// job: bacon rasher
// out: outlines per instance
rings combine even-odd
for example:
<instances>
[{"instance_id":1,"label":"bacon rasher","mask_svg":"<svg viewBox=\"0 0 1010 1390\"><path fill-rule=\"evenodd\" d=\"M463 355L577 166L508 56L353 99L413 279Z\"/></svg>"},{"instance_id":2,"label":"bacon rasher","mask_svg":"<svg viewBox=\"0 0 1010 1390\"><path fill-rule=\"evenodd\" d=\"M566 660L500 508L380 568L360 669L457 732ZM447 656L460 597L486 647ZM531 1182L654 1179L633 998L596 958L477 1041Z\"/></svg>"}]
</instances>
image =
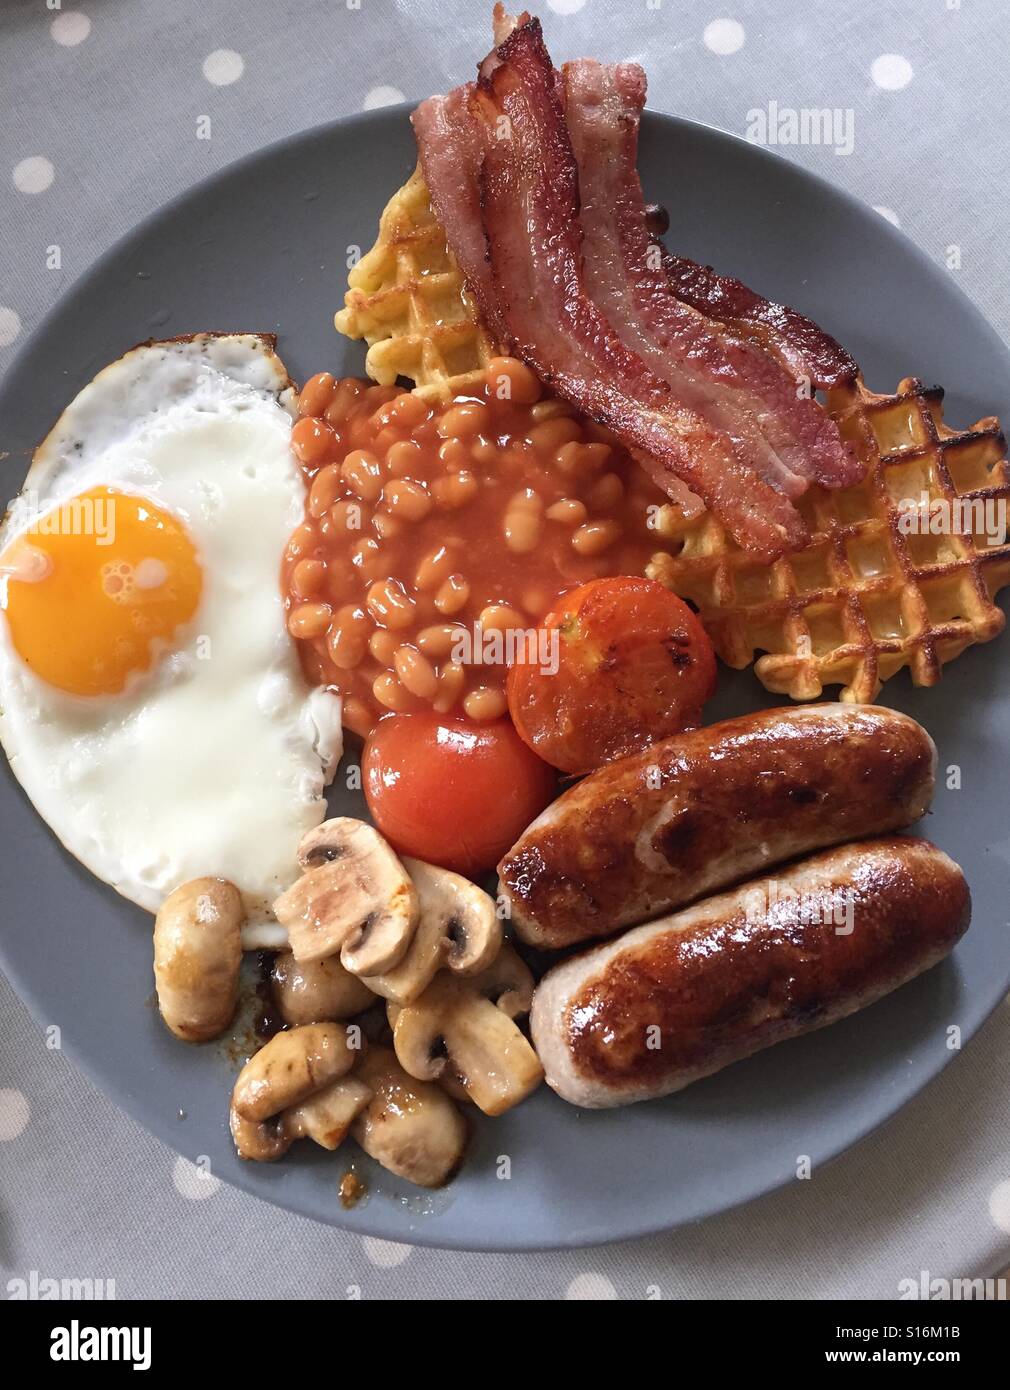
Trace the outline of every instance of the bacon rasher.
<instances>
[{"instance_id":1,"label":"bacon rasher","mask_svg":"<svg viewBox=\"0 0 1010 1390\"><path fill-rule=\"evenodd\" d=\"M626 443L647 456L647 467L661 487L675 474L718 515L741 545L768 559L802 543L806 536L804 523L789 500L739 459L725 433L684 402L624 342L586 292L583 276L577 169L562 110L555 73L535 18L519 26L496 50L494 70L483 69L470 105L484 129L484 152L481 167L481 207L497 299L516 349L554 390L618 433Z\"/></svg>"},{"instance_id":2,"label":"bacon rasher","mask_svg":"<svg viewBox=\"0 0 1010 1390\"><path fill-rule=\"evenodd\" d=\"M795 378L808 381L813 388L826 389L854 379L859 373L858 365L845 348L810 319L789 307L763 298L737 279L718 274L714 269L660 247L663 265L676 296L708 317L724 324L733 331L748 337L764 350L778 359Z\"/></svg>"},{"instance_id":3,"label":"bacon rasher","mask_svg":"<svg viewBox=\"0 0 1010 1390\"><path fill-rule=\"evenodd\" d=\"M795 380L773 357L680 301L673 293L659 250L648 229L646 207L637 170L638 135L646 88L645 72L635 63L606 66L585 58L563 67L563 89L567 125L578 165L586 289L626 342L678 395L729 435L739 456L789 497L801 495L810 481L838 487L857 481L864 470L817 402L798 392Z\"/></svg>"},{"instance_id":4,"label":"bacon rasher","mask_svg":"<svg viewBox=\"0 0 1010 1390\"><path fill-rule=\"evenodd\" d=\"M633 117L630 139L620 110L610 127L623 127L618 168L599 184L602 200L625 183L630 190L613 218L596 216L597 200L589 197L582 208L587 230L584 255L579 168L564 116L565 84L550 62L537 20L512 18L496 10L496 36L506 35L481 65L478 81L422 104L413 117L423 168L436 214L493 335L528 361L552 389L616 432L666 491L682 505L688 488L716 513L741 545L766 560L804 543L807 529L787 494L799 495L812 477L837 484L856 466L816 403L799 400L783 367L748 341L713 324L670 294L667 273L651 242L634 162L640 99L633 79L623 100ZM613 71L580 64L569 95L573 108L592 110L582 77ZM592 190L600 174L586 151L582 179ZM580 137L592 126L578 116Z\"/></svg>"}]
</instances>

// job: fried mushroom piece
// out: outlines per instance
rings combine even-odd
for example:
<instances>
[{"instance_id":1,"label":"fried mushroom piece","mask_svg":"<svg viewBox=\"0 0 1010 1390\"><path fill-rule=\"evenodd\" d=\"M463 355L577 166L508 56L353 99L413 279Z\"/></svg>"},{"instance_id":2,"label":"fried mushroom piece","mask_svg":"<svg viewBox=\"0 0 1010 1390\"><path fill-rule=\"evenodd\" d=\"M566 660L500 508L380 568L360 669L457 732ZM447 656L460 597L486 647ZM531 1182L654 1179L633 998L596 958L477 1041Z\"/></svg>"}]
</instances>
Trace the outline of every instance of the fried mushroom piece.
<instances>
[{"instance_id":1,"label":"fried mushroom piece","mask_svg":"<svg viewBox=\"0 0 1010 1390\"><path fill-rule=\"evenodd\" d=\"M462 1079L455 1071L450 1060L446 1057L446 1065L437 1078L437 1085L456 1102L462 1105L468 1105L473 1103ZM390 999L386 1004L385 1018L390 1032L395 1028L396 1019L402 1007Z\"/></svg>"},{"instance_id":2,"label":"fried mushroom piece","mask_svg":"<svg viewBox=\"0 0 1010 1390\"><path fill-rule=\"evenodd\" d=\"M342 1024L328 1022L308 1025L277 1033L246 1062L235 1083L232 1098L233 1110L243 1119L256 1122L265 1121L285 1110L297 1105L350 1071L360 1051L350 1046L347 1028Z\"/></svg>"},{"instance_id":3,"label":"fried mushroom piece","mask_svg":"<svg viewBox=\"0 0 1010 1390\"><path fill-rule=\"evenodd\" d=\"M359 1078L371 1089L372 1097L353 1122L351 1134L365 1152L387 1170L413 1184L427 1188L443 1187L454 1175L462 1162L468 1138L468 1125L447 1095L436 1085L409 1076L390 1048L371 1048L358 1067Z\"/></svg>"},{"instance_id":4,"label":"fried mushroom piece","mask_svg":"<svg viewBox=\"0 0 1010 1390\"><path fill-rule=\"evenodd\" d=\"M294 1137L286 1131L280 1114L265 1121L251 1121L240 1115L232 1102L229 1112L229 1127L239 1157L248 1161L263 1162L273 1162L284 1156L290 1147Z\"/></svg>"},{"instance_id":5,"label":"fried mushroom piece","mask_svg":"<svg viewBox=\"0 0 1010 1390\"><path fill-rule=\"evenodd\" d=\"M289 950L275 955L271 970L271 995L281 1018L290 1026L350 1018L368 1008L376 999L368 984L346 970L337 955L314 961L298 961Z\"/></svg>"},{"instance_id":6,"label":"fried mushroom piece","mask_svg":"<svg viewBox=\"0 0 1010 1390\"><path fill-rule=\"evenodd\" d=\"M234 1015L238 999L241 958L241 929L245 914L239 889L223 878L205 877L185 882L168 895L157 914L153 933L155 981L160 1013L168 1028L183 1041L196 1043L216 1038L227 1028Z\"/></svg>"},{"instance_id":7,"label":"fried mushroom piece","mask_svg":"<svg viewBox=\"0 0 1010 1390\"><path fill-rule=\"evenodd\" d=\"M344 1076L301 1103L265 1120L255 1121L242 1116L232 1103L230 1111L230 1128L239 1156L249 1161L272 1162L285 1155L294 1141L300 1138L310 1138L328 1150L336 1150L347 1135L354 1120L371 1100L372 1091L364 1082L353 1076Z\"/></svg>"},{"instance_id":8,"label":"fried mushroom piece","mask_svg":"<svg viewBox=\"0 0 1010 1390\"><path fill-rule=\"evenodd\" d=\"M403 1068L418 1080L435 1081L448 1071L463 1082L470 1099L487 1115L498 1115L520 1102L540 1084L544 1071L531 1045L513 1020L530 1009L534 984L531 973L512 948L506 944L488 970L467 978L444 972L437 975L417 1001L391 1011L395 1052Z\"/></svg>"},{"instance_id":9,"label":"fried mushroom piece","mask_svg":"<svg viewBox=\"0 0 1010 1390\"><path fill-rule=\"evenodd\" d=\"M372 1098L372 1089L356 1075L349 1075L338 1080L295 1107L282 1113L284 1130L296 1138L308 1137L327 1150L335 1150L347 1135L355 1118L363 1111Z\"/></svg>"},{"instance_id":10,"label":"fried mushroom piece","mask_svg":"<svg viewBox=\"0 0 1010 1390\"><path fill-rule=\"evenodd\" d=\"M287 932L290 948L297 961L315 961L339 952L344 968L359 976L378 974L395 966L405 956L419 921L418 895L396 854L373 827L349 817L337 817L322 823L302 838L297 857L305 872L273 905L274 914Z\"/></svg>"},{"instance_id":11,"label":"fried mushroom piece","mask_svg":"<svg viewBox=\"0 0 1010 1390\"><path fill-rule=\"evenodd\" d=\"M364 981L373 992L402 1005L418 998L442 966L458 974L469 975L482 971L494 961L501 947L502 931L494 900L474 883L457 873L415 859L404 859L403 863L416 889L419 902L419 923L405 955L395 967L379 975L364 977Z\"/></svg>"}]
</instances>

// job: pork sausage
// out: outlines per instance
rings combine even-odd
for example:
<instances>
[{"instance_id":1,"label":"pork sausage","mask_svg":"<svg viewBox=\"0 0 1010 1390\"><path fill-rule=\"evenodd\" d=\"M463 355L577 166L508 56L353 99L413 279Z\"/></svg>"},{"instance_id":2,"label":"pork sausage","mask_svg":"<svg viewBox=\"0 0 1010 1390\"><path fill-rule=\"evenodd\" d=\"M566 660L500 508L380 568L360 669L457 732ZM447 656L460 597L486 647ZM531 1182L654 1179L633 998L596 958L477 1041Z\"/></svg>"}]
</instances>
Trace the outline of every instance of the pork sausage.
<instances>
[{"instance_id":1,"label":"pork sausage","mask_svg":"<svg viewBox=\"0 0 1010 1390\"><path fill-rule=\"evenodd\" d=\"M627 933L551 968L536 989L531 1014L532 1037L550 1086L570 1103L595 1109L669 1094L765 1047L824 1026L868 1005L941 960L966 931L970 917L970 895L960 868L927 840L893 836L835 848Z\"/></svg>"},{"instance_id":2,"label":"pork sausage","mask_svg":"<svg viewBox=\"0 0 1010 1390\"><path fill-rule=\"evenodd\" d=\"M763 711L680 734L599 769L562 795L529 827L498 867L510 919L523 941L542 947L557 948L604 936L669 911L796 856L858 837L892 832L909 826L926 812L933 794L936 751L929 734L910 717L882 707L830 703Z\"/></svg>"}]
</instances>

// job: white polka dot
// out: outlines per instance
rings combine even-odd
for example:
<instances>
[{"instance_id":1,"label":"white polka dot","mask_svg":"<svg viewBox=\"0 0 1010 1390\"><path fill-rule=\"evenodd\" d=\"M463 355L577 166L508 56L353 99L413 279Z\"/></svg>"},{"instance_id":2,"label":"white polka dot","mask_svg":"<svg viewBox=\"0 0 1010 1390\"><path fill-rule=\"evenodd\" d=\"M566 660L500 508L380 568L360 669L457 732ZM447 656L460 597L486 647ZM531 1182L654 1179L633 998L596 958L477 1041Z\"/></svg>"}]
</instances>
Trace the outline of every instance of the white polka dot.
<instances>
[{"instance_id":1,"label":"white polka dot","mask_svg":"<svg viewBox=\"0 0 1010 1390\"><path fill-rule=\"evenodd\" d=\"M6 1088L0 1090L0 1141L10 1141L18 1137L27 1126L30 1114L30 1108L27 1099L20 1090Z\"/></svg>"},{"instance_id":2,"label":"white polka dot","mask_svg":"<svg viewBox=\"0 0 1010 1390\"><path fill-rule=\"evenodd\" d=\"M173 1170L173 1182L176 1189L182 1197L197 1201L206 1199L214 1195L220 1187L220 1180L211 1173L208 1167L200 1163L195 1164L180 1155L175 1162Z\"/></svg>"},{"instance_id":3,"label":"white polka dot","mask_svg":"<svg viewBox=\"0 0 1010 1390\"><path fill-rule=\"evenodd\" d=\"M68 11L57 16L52 22L50 28L51 37L60 45L70 47L79 45L87 39L91 30L91 20L80 11Z\"/></svg>"},{"instance_id":4,"label":"white polka dot","mask_svg":"<svg viewBox=\"0 0 1010 1390\"><path fill-rule=\"evenodd\" d=\"M404 94L398 89L392 86L383 85L372 88L365 97L362 106L362 110L371 110L399 103L405 100Z\"/></svg>"},{"instance_id":5,"label":"white polka dot","mask_svg":"<svg viewBox=\"0 0 1010 1390\"><path fill-rule=\"evenodd\" d=\"M412 1249L411 1245L393 1242L371 1237L364 1237L362 1242L365 1253L370 1263L379 1268L392 1268L398 1266L406 1261L411 1253Z\"/></svg>"},{"instance_id":6,"label":"white polka dot","mask_svg":"<svg viewBox=\"0 0 1010 1390\"><path fill-rule=\"evenodd\" d=\"M995 1225L1001 1230L1010 1234L1010 1180L1000 1183L992 1192L989 1199L989 1213Z\"/></svg>"},{"instance_id":7,"label":"white polka dot","mask_svg":"<svg viewBox=\"0 0 1010 1390\"><path fill-rule=\"evenodd\" d=\"M213 85L224 86L233 84L242 77L244 70L244 61L240 54L230 49L219 49L209 54L204 60L202 69L205 79Z\"/></svg>"},{"instance_id":8,"label":"white polka dot","mask_svg":"<svg viewBox=\"0 0 1010 1390\"><path fill-rule=\"evenodd\" d=\"M548 8L555 13L562 15L568 15L573 14L579 11L584 7L586 0L547 0Z\"/></svg>"},{"instance_id":9,"label":"white polka dot","mask_svg":"<svg viewBox=\"0 0 1010 1390\"><path fill-rule=\"evenodd\" d=\"M906 87L913 78L913 68L906 58L897 54L884 54L874 60L871 67L871 75L874 83L883 90L895 91Z\"/></svg>"},{"instance_id":10,"label":"white polka dot","mask_svg":"<svg viewBox=\"0 0 1010 1390\"><path fill-rule=\"evenodd\" d=\"M897 228L900 228L900 220L896 212L892 209L888 207L875 205L873 210Z\"/></svg>"},{"instance_id":11,"label":"white polka dot","mask_svg":"<svg viewBox=\"0 0 1010 1390\"><path fill-rule=\"evenodd\" d=\"M720 18L710 22L706 27L703 34L704 44L714 53L721 56L731 55L743 47L746 37L744 26L737 21L727 18Z\"/></svg>"},{"instance_id":12,"label":"white polka dot","mask_svg":"<svg viewBox=\"0 0 1010 1390\"><path fill-rule=\"evenodd\" d=\"M10 345L18 336L22 327L20 318L15 310L7 306L0 306L0 347Z\"/></svg>"},{"instance_id":13,"label":"white polka dot","mask_svg":"<svg viewBox=\"0 0 1010 1390\"><path fill-rule=\"evenodd\" d=\"M31 156L19 162L14 168L12 177L15 187L24 194L33 195L44 192L52 185L55 175L54 167L50 160L42 156Z\"/></svg>"},{"instance_id":14,"label":"white polka dot","mask_svg":"<svg viewBox=\"0 0 1010 1390\"><path fill-rule=\"evenodd\" d=\"M595 1272L588 1272L575 1277L568 1286L565 1295L566 1300L604 1301L617 1299L617 1294L613 1284L606 1276Z\"/></svg>"}]
</instances>

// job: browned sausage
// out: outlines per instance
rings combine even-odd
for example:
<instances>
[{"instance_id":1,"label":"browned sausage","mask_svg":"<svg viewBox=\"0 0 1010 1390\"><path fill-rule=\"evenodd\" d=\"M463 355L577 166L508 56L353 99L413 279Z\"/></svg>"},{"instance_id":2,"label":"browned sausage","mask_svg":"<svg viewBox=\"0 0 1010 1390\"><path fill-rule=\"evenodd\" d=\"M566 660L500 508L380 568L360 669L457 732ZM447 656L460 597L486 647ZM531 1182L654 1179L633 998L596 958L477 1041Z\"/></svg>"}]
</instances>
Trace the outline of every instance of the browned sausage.
<instances>
[{"instance_id":1,"label":"browned sausage","mask_svg":"<svg viewBox=\"0 0 1010 1390\"><path fill-rule=\"evenodd\" d=\"M605 936L683 905L799 855L854 838L904 829L924 814L933 794L936 750L927 732L908 716L880 707L830 703L763 711L678 735L600 769L566 792L531 825L498 867L511 921L524 941L551 949Z\"/></svg>"},{"instance_id":2,"label":"browned sausage","mask_svg":"<svg viewBox=\"0 0 1010 1390\"><path fill-rule=\"evenodd\" d=\"M558 965L546 974L536 990L531 1015L532 1035L550 1086L572 1104L594 1108L618 1105L668 1094L774 1043L820 1028L868 1005L936 963L949 952L968 927L971 897L959 866L927 841L893 836L833 849L646 925Z\"/></svg>"}]
</instances>

